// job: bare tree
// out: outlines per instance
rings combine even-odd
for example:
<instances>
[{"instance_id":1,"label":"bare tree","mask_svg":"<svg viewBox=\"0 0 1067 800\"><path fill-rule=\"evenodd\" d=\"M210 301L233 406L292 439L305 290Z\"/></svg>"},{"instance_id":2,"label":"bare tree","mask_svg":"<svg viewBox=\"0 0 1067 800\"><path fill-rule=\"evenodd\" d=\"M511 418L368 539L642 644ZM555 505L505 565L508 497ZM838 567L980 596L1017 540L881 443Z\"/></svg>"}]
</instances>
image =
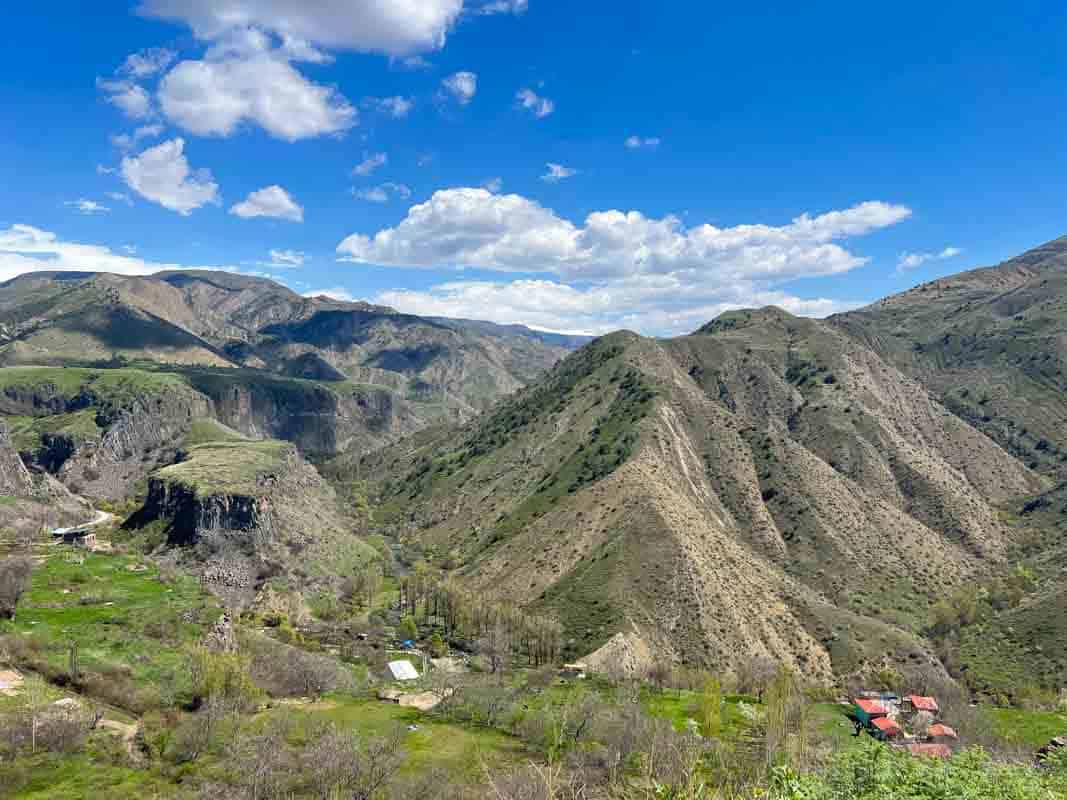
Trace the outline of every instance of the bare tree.
<instances>
[{"instance_id":1,"label":"bare tree","mask_svg":"<svg viewBox=\"0 0 1067 800\"><path fill-rule=\"evenodd\" d=\"M30 586L33 570L33 561L29 556L9 556L0 562L0 619L14 619L18 603Z\"/></svg>"},{"instance_id":2,"label":"bare tree","mask_svg":"<svg viewBox=\"0 0 1067 800\"><path fill-rule=\"evenodd\" d=\"M273 720L266 728L256 733L240 735L227 749L230 761L239 776L239 780L251 800L272 800L291 796L289 785L293 777L292 757L286 741L291 721L287 715Z\"/></svg>"},{"instance_id":3,"label":"bare tree","mask_svg":"<svg viewBox=\"0 0 1067 800\"><path fill-rule=\"evenodd\" d=\"M311 776L312 787L315 795L326 800L369 800L390 783L407 758L402 748L402 729L398 727L386 736L363 739L353 731L330 725L314 738L315 743L306 750L303 757L305 773Z\"/></svg>"},{"instance_id":4,"label":"bare tree","mask_svg":"<svg viewBox=\"0 0 1067 800\"><path fill-rule=\"evenodd\" d=\"M755 695L759 702L763 701L764 694L778 673L778 664L772 659L763 655L751 655L740 663L737 668L737 676L738 688L742 693Z\"/></svg>"}]
</instances>

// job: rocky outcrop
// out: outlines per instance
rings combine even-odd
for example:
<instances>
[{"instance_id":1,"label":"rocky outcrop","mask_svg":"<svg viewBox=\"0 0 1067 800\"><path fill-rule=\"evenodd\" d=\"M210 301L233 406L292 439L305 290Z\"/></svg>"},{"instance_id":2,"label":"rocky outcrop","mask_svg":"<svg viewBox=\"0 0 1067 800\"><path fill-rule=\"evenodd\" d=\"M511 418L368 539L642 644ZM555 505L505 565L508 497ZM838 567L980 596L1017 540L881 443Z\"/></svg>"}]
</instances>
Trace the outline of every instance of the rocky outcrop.
<instances>
[{"instance_id":1,"label":"rocky outcrop","mask_svg":"<svg viewBox=\"0 0 1067 800\"><path fill-rule=\"evenodd\" d=\"M32 477L15 450L11 445L6 425L0 419L0 495L19 497L27 497L33 494L35 486Z\"/></svg>"}]
</instances>

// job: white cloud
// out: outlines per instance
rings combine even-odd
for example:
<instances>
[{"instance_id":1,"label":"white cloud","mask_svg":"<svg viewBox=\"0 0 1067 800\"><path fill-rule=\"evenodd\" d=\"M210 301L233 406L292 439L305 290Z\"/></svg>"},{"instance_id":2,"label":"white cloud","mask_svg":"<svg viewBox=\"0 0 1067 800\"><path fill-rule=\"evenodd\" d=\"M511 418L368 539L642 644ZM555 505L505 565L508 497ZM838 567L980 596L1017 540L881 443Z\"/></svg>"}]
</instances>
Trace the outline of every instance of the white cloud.
<instances>
[{"instance_id":1,"label":"white cloud","mask_svg":"<svg viewBox=\"0 0 1067 800\"><path fill-rule=\"evenodd\" d=\"M108 272L123 275L142 275L164 270L189 269L185 265L169 263L158 263L118 254L104 246L62 241L56 234L25 224L15 224L4 230L0 230L0 281L5 281L25 273L45 271ZM200 269L220 269L221 267L204 266ZM127 252L135 252L135 248L127 248Z\"/></svg>"},{"instance_id":2,"label":"white cloud","mask_svg":"<svg viewBox=\"0 0 1067 800\"><path fill-rule=\"evenodd\" d=\"M961 248L949 246L938 252L926 252L914 253L904 252L898 257L897 272L902 272L917 268L923 264L930 261L950 259L959 255L963 252Z\"/></svg>"},{"instance_id":3,"label":"white cloud","mask_svg":"<svg viewBox=\"0 0 1067 800\"><path fill-rule=\"evenodd\" d=\"M544 175L540 176L541 180L546 182L555 183L578 174L578 170L572 169L556 163L548 162L546 165L548 171Z\"/></svg>"},{"instance_id":4,"label":"white cloud","mask_svg":"<svg viewBox=\"0 0 1067 800\"><path fill-rule=\"evenodd\" d=\"M335 287L331 288L310 290L304 293L304 296L309 298L322 297L342 302L356 302L356 298L346 289L342 287Z\"/></svg>"},{"instance_id":5,"label":"white cloud","mask_svg":"<svg viewBox=\"0 0 1067 800\"><path fill-rule=\"evenodd\" d=\"M131 119L140 120L151 118L154 113L151 97L145 88L128 80L117 80L97 79L97 87L108 94L107 101L120 109L124 115Z\"/></svg>"},{"instance_id":6,"label":"white cloud","mask_svg":"<svg viewBox=\"0 0 1067 800\"><path fill-rule=\"evenodd\" d=\"M175 59L178 55L174 51L164 48L149 48L128 56L118 71L137 79L149 77L165 70Z\"/></svg>"},{"instance_id":7,"label":"white cloud","mask_svg":"<svg viewBox=\"0 0 1067 800\"><path fill-rule=\"evenodd\" d=\"M273 185L251 192L245 200L236 204L230 209L230 213L245 219L260 217L274 218L298 222L303 222L304 216L303 208L295 202L289 193L279 185Z\"/></svg>"},{"instance_id":8,"label":"white cloud","mask_svg":"<svg viewBox=\"0 0 1067 800\"><path fill-rule=\"evenodd\" d=\"M503 187L503 178L496 176L486 180L482 183L482 187L495 194L500 192Z\"/></svg>"},{"instance_id":9,"label":"white cloud","mask_svg":"<svg viewBox=\"0 0 1067 800\"><path fill-rule=\"evenodd\" d=\"M517 91L516 98L522 108L529 110L538 119L544 118L553 113L555 109L555 105L554 101L540 96L535 92L527 87Z\"/></svg>"},{"instance_id":10,"label":"white cloud","mask_svg":"<svg viewBox=\"0 0 1067 800\"><path fill-rule=\"evenodd\" d=\"M600 334L624 328L656 335L678 335L690 332L727 310L775 304L796 315L822 317L861 306L864 302L831 300L825 298L803 299L783 292L762 290L748 285L726 287L717 292L678 287L671 293L655 287L601 285L583 288L555 281L522 279L508 282L470 281L449 282L418 291L398 289L384 291L373 299L374 303L391 306L402 312L422 315L481 319L506 324L519 323L545 330L583 334Z\"/></svg>"},{"instance_id":11,"label":"white cloud","mask_svg":"<svg viewBox=\"0 0 1067 800\"><path fill-rule=\"evenodd\" d=\"M391 97L377 98L371 97L366 99L366 105L371 108L388 115L396 119L401 119L407 117L415 106L415 102L413 98L406 98L402 96L393 96Z\"/></svg>"},{"instance_id":12,"label":"white cloud","mask_svg":"<svg viewBox=\"0 0 1067 800\"><path fill-rule=\"evenodd\" d=\"M528 0L490 0L474 9L474 13L483 15L502 14L513 14L517 15L525 13L528 9Z\"/></svg>"},{"instance_id":13,"label":"white cloud","mask_svg":"<svg viewBox=\"0 0 1067 800\"><path fill-rule=\"evenodd\" d=\"M132 200L129 195L123 192L107 192L106 196L110 199L117 202L122 202L128 205L133 205Z\"/></svg>"},{"instance_id":14,"label":"white cloud","mask_svg":"<svg viewBox=\"0 0 1067 800\"><path fill-rule=\"evenodd\" d=\"M108 167L104 165L99 165L99 163L96 167L96 173L99 175L112 175L117 173L117 169L112 167Z\"/></svg>"},{"instance_id":15,"label":"white cloud","mask_svg":"<svg viewBox=\"0 0 1067 800\"><path fill-rule=\"evenodd\" d=\"M546 274L553 277L531 281L446 283L424 291L399 290L381 295L378 301L418 313L486 317L501 321L519 321L554 329L609 329L625 325L646 331L678 332L695 326L727 308L774 303L800 314L827 314L855 305L826 299L806 300L777 290L776 285L794 279L844 273L868 261L845 248L838 241L891 226L911 216L907 207L874 201L818 215L802 215L783 225L746 224L723 228L705 224L686 228L676 217L650 218L636 211L593 211L580 226L529 199L515 194L499 195L480 187L439 190L428 201L412 206L401 223L372 235L352 234L336 248L342 260L386 266L446 269L463 267Z\"/></svg>"},{"instance_id":16,"label":"white cloud","mask_svg":"<svg viewBox=\"0 0 1067 800\"><path fill-rule=\"evenodd\" d=\"M109 213L111 209L93 200L84 198L71 201L65 201L63 205L76 209L80 214L87 215L92 215L105 213Z\"/></svg>"},{"instance_id":17,"label":"white cloud","mask_svg":"<svg viewBox=\"0 0 1067 800\"><path fill-rule=\"evenodd\" d=\"M198 135L230 136L244 123L255 123L277 138L290 141L344 132L358 122L358 112L336 89L309 81L290 64L293 53L273 46L269 37L257 31L247 30L228 37L209 49L202 60L186 60L176 65L162 80L159 90L160 105L167 117L182 128Z\"/></svg>"},{"instance_id":18,"label":"white cloud","mask_svg":"<svg viewBox=\"0 0 1067 800\"><path fill-rule=\"evenodd\" d=\"M400 57L441 48L463 9L464 0L295 0L144 0L140 7L141 14L184 22L202 39L216 39L235 29L254 27L331 49L381 53Z\"/></svg>"},{"instance_id":19,"label":"white cloud","mask_svg":"<svg viewBox=\"0 0 1067 800\"><path fill-rule=\"evenodd\" d=\"M469 71L458 71L441 81L442 90L453 97L460 105L467 105L475 96L477 89L477 75Z\"/></svg>"},{"instance_id":20,"label":"white cloud","mask_svg":"<svg viewBox=\"0 0 1067 800\"><path fill-rule=\"evenodd\" d=\"M635 135L631 135L624 141L624 145L629 149L656 149L661 143L661 139L657 137L642 137Z\"/></svg>"},{"instance_id":21,"label":"white cloud","mask_svg":"<svg viewBox=\"0 0 1067 800\"><path fill-rule=\"evenodd\" d=\"M301 267L307 260L307 255L301 251L271 249L269 252L271 260L269 265L280 268Z\"/></svg>"},{"instance_id":22,"label":"white cloud","mask_svg":"<svg viewBox=\"0 0 1067 800\"><path fill-rule=\"evenodd\" d=\"M409 199L412 193L409 187L404 184L392 182L386 182L374 187L363 189L353 190L353 195L359 199L377 203L388 203L392 198Z\"/></svg>"},{"instance_id":23,"label":"white cloud","mask_svg":"<svg viewBox=\"0 0 1067 800\"><path fill-rule=\"evenodd\" d=\"M183 215L188 215L194 210L207 204L219 202L218 187L208 170L192 171L184 154L184 139L176 138L146 150L138 156L128 156L123 158L121 165L122 176L128 186L143 197Z\"/></svg>"},{"instance_id":24,"label":"white cloud","mask_svg":"<svg viewBox=\"0 0 1067 800\"><path fill-rule=\"evenodd\" d=\"M460 265L507 271L547 271L574 278L588 279L608 275L665 274L683 271L713 272L725 279L736 277L777 279L844 272L866 262L832 241L895 224L910 215L909 208L878 202L865 202L844 211L834 211L814 217L802 214L786 226L749 225L721 228L706 224L686 229L676 217L649 218L636 211L609 210L591 213L580 227L529 199L515 194L499 195L482 188L459 188L436 191L428 201L411 207L402 223L369 236L353 233L337 247L340 254L355 261L394 266L433 267Z\"/></svg>"},{"instance_id":25,"label":"white cloud","mask_svg":"<svg viewBox=\"0 0 1067 800\"><path fill-rule=\"evenodd\" d=\"M370 175L381 167L387 164L388 160L387 154L383 153L364 153L364 160L352 170L352 175L365 177Z\"/></svg>"},{"instance_id":26,"label":"white cloud","mask_svg":"<svg viewBox=\"0 0 1067 800\"><path fill-rule=\"evenodd\" d=\"M157 138L163 133L164 129L163 125L157 124L152 124L136 128L132 134L124 134L112 135L110 138L111 143L116 147L122 150L128 150L135 146L142 140L148 138Z\"/></svg>"}]
</instances>

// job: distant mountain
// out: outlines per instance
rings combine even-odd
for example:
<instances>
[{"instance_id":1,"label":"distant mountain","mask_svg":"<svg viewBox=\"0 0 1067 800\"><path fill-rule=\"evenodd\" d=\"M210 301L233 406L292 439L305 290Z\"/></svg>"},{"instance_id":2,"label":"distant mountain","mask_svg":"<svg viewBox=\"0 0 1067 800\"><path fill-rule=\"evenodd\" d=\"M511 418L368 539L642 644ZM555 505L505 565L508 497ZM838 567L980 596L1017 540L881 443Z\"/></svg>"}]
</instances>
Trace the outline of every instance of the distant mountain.
<instances>
[{"instance_id":1,"label":"distant mountain","mask_svg":"<svg viewBox=\"0 0 1067 800\"><path fill-rule=\"evenodd\" d=\"M9 417L28 461L58 474L93 496L120 496L154 467L174 457L174 443L195 419L210 417L254 438L279 438L295 442L306 455L327 456L349 449L363 452L437 422L466 420L537 377L568 352L566 345L498 326L425 319L380 306L304 297L272 281L222 272L187 271L132 278L102 273L31 273L0 284L0 415Z\"/></svg>"}]
</instances>

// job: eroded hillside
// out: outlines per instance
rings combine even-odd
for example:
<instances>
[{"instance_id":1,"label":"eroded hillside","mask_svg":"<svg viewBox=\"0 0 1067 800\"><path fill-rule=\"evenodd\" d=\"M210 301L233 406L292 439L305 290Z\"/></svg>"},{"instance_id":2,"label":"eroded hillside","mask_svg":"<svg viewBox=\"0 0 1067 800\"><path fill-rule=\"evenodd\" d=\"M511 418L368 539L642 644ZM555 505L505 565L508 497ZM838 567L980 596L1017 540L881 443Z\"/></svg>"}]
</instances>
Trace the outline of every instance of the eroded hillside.
<instances>
[{"instance_id":1,"label":"eroded hillside","mask_svg":"<svg viewBox=\"0 0 1067 800\"><path fill-rule=\"evenodd\" d=\"M722 668L754 654L770 654L815 675L848 672L887 657L918 664L932 658L917 634L927 607L953 586L1002 565L1013 534L997 519L996 503L1045 488L1045 481L930 397L919 384L833 326L766 309L727 314L690 336L662 342L624 333L604 337L561 363L544 380L502 403L490 416L461 430L430 433L362 460L361 474L382 477L380 516L433 557L459 564L466 578L486 591L559 614L574 653L588 652L619 631L640 637L660 652Z\"/></svg>"}]
</instances>

